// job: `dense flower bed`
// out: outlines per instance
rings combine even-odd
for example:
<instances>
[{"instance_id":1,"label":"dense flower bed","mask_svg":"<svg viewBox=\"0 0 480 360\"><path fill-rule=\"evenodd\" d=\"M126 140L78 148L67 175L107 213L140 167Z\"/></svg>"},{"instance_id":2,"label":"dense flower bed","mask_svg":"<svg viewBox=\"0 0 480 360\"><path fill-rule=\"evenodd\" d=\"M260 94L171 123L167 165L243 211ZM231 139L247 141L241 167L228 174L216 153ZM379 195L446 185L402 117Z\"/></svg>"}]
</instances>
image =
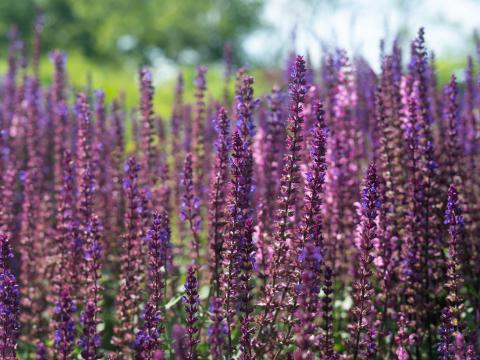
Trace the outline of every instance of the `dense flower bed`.
<instances>
[{"instance_id":1,"label":"dense flower bed","mask_svg":"<svg viewBox=\"0 0 480 360\"><path fill-rule=\"evenodd\" d=\"M54 71L51 85L41 87L38 77L39 32L36 37L31 67L23 55L21 43L12 33L7 72L1 81L0 132L0 359L30 358L43 359L233 359L478 359L480 314L480 168L479 140L480 88L471 58L461 88L454 76L443 89L438 89L434 58L427 52L422 28L412 44L407 67L402 66L402 51L395 42L391 51L383 50L381 72L376 74L362 58L351 62L343 50L326 54L318 71L301 55L290 56L288 84L274 86L270 94L254 94L254 79L244 67L237 70L234 93L230 88L230 71L226 71L224 98L209 97L205 66L198 67L194 103L184 102L182 76L178 78L170 121L154 114L152 74L146 67L139 72L141 100L136 113L126 109L121 96L108 105L102 91L74 91L67 82L64 54L56 49L51 55ZM126 141L133 142L132 151L126 152Z\"/></svg>"}]
</instances>

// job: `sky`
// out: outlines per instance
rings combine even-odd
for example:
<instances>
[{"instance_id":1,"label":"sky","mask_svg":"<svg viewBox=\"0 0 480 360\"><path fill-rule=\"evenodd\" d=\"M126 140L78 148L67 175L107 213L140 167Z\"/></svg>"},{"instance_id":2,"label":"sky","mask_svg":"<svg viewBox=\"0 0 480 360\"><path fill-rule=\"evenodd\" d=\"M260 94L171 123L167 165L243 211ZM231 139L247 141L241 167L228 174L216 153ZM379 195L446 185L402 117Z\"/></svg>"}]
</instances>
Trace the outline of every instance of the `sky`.
<instances>
[{"instance_id":1,"label":"sky","mask_svg":"<svg viewBox=\"0 0 480 360\"><path fill-rule=\"evenodd\" d=\"M379 44L383 37L389 45L398 32L402 29L408 33L407 37L412 39L419 27L425 26L427 45L436 53L437 57L461 57L474 52L472 38L473 30L479 26L480 1L472 0L336 0L337 5L333 6L326 1L267 0L261 18L268 28L251 34L245 43L245 50L250 58L260 62L284 58L292 43L292 29L296 29L295 43L297 52L304 53L309 52L314 63L318 64L321 56L322 44L345 48L352 54L362 54L377 70L379 65Z\"/></svg>"}]
</instances>

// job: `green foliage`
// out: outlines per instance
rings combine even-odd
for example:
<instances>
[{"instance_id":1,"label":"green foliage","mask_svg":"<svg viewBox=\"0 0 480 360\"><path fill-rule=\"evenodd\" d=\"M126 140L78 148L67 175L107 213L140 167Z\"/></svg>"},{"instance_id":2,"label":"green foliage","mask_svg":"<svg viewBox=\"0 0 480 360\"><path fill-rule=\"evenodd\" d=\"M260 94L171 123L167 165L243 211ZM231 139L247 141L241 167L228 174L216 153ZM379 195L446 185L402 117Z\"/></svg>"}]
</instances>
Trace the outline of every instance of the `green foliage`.
<instances>
[{"instance_id":1,"label":"green foliage","mask_svg":"<svg viewBox=\"0 0 480 360\"><path fill-rule=\"evenodd\" d=\"M11 24L17 24L23 38L30 39L37 6L43 10L45 26L43 40L46 49L57 47L69 50L73 48L80 51L84 56L112 60L118 60L125 57L148 63L152 57L161 54L171 59L185 63L215 60L221 58L225 41L232 42L234 53L238 54L243 35L255 29L259 24L259 18L262 0L188 0L176 1L154 0L30 0L1 0L0 5L0 33L5 34ZM6 40L3 36L0 43L2 49L6 49Z\"/></svg>"}]
</instances>

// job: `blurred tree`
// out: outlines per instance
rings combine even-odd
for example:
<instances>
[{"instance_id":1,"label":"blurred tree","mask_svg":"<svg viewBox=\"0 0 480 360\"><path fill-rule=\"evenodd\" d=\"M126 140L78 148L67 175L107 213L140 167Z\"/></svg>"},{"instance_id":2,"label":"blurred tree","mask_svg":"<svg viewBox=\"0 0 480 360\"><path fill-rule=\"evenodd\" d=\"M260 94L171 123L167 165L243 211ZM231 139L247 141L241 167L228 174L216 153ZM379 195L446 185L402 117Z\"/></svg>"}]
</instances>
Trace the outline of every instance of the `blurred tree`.
<instances>
[{"instance_id":1,"label":"blurred tree","mask_svg":"<svg viewBox=\"0 0 480 360\"><path fill-rule=\"evenodd\" d=\"M116 60L126 55L142 62L150 62L154 56L163 55L173 60L188 63L219 59L222 55L223 43L228 40L232 45L236 54L241 54L241 44L244 36L259 26L263 0L89 0L0 0L0 33L5 35L11 25L16 24L23 39L30 39L35 16L35 8L40 7L44 14L44 32L43 37L44 49L55 47L66 49L78 49L86 56L109 60ZM4 52L6 47L6 36L1 36L0 49Z\"/></svg>"}]
</instances>

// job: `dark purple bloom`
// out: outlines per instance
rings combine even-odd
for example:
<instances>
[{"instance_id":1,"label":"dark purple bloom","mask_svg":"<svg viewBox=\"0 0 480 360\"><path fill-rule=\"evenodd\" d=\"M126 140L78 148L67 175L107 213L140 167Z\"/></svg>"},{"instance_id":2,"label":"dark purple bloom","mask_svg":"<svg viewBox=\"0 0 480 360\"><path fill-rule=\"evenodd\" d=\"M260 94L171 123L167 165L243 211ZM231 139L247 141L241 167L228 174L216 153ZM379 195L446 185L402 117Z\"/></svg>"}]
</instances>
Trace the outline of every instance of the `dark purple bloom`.
<instances>
[{"instance_id":1,"label":"dark purple bloom","mask_svg":"<svg viewBox=\"0 0 480 360\"><path fill-rule=\"evenodd\" d=\"M459 130L458 107L457 100L458 92L456 78L452 75L450 82L447 87L445 93L445 105L444 114L447 127L446 150L446 157L445 170L448 183L455 184L461 183L464 176L462 166L462 150L459 141Z\"/></svg>"},{"instance_id":2,"label":"dark purple bloom","mask_svg":"<svg viewBox=\"0 0 480 360\"><path fill-rule=\"evenodd\" d=\"M161 315L160 310L156 310L152 303L148 302L145 306L142 316L144 322L138 332L137 331L135 342L133 346L136 351L135 359L144 360L152 359L154 354L159 351L160 343L160 326L162 318Z\"/></svg>"},{"instance_id":3,"label":"dark purple bloom","mask_svg":"<svg viewBox=\"0 0 480 360\"><path fill-rule=\"evenodd\" d=\"M92 137L91 120L90 107L85 94L81 93L77 97L75 110L78 124L78 134L77 157L79 184L79 194L77 206L81 223L82 229L85 229L92 215L94 208L94 199L95 187L93 166L92 157Z\"/></svg>"},{"instance_id":4,"label":"dark purple bloom","mask_svg":"<svg viewBox=\"0 0 480 360\"><path fill-rule=\"evenodd\" d=\"M253 89L254 77L246 75L241 78L241 85L236 95L236 115L237 121L236 126L239 130L239 132L246 147L251 145L255 127L253 121L253 112L255 104L253 97L254 90Z\"/></svg>"},{"instance_id":5,"label":"dark purple bloom","mask_svg":"<svg viewBox=\"0 0 480 360\"><path fill-rule=\"evenodd\" d=\"M87 295L88 299L98 305L101 290L99 282L101 275L102 244L101 239L103 228L97 216L93 214L88 224L86 229L84 251L84 258L86 274L85 275L85 280Z\"/></svg>"},{"instance_id":6,"label":"dark purple bloom","mask_svg":"<svg viewBox=\"0 0 480 360\"><path fill-rule=\"evenodd\" d=\"M268 270L269 280L265 288L265 306L259 332L260 336L264 336L263 331L265 327L271 329L275 327L275 322L266 320L272 316L272 312L278 314L285 302L285 296L291 292L290 288L293 284L288 275L291 265L298 255L297 239L294 239L294 223L292 219L295 209L299 184L301 180L300 167L300 157L303 142L302 127L304 120L303 108L307 89L305 76L306 72L306 64L302 56L297 56L292 72L289 86L290 96L289 116L287 122L287 128L288 132L285 158L282 172L280 196L273 243L274 251L270 266ZM272 336L269 341L274 341Z\"/></svg>"},{"instance_id":7,"label":"dark purple bloom","mask_svg":"<svg viewBox=\"0 0 480 360\"><path fill-rule=\"evenodd\" d=\"M441 341L437 348L442 359L453 359L454 350L453 348L455 338L463 331L463 321L461 317L463 308L463 300L460 295L460 290L463 284L462 272L460 259L461 247L465 224L460 205L459 196L453 183L449 189L444 223L448 226L449 237L448 244L447 275L447 281L445 286L448 291L447 300L447 306L442 313L442 325L440 331L440 335Z\"/></svg>"},{"instance_id":8,"label":"dark purple bloom","mask_svg":"<svg viewBox=\"0 0 480 360\"><path fill-rule=\"evenodd\" d=\"M306 192L304 201L305 205L304 214L305 212L304 224L302 230L301 246L305 245L308 243L314 244L322 252L323 240L322 228L323 224L322 217L321 208L323 201L323 197L325 178L327 166L326 163L326 152L327 130L325 127L323 105L317 100L314 105L314 109L317 121L312 134L312 140L310 148L310 160L309 169L306 175Z\"/></svg>"},{"instance_id":9,"label":"dark purple bloom","mask_svg":"<svg viewBox=\"0 0 480 360\"><path fill-rule=\"evenodd\" d=\"M285 104L286 94L279 87L274 86L271 93L268 97L269 110L266 115L265 126L261 127L258 134L262 134L263 129L266 137L258 140L258 145L262 150L262 156L264 159L258 166L264 170L256 174L259 213L258 218L257 245L259 249L257 253L259 270L263 273L267 270L270 260L272 249L271 241L274 228L275 217L277 213L277 196L280 190L280 181L282 166L282 160L284 156L286 132L285 125L286 115L286 108ZM266 276L262 273L263 281L266 282ZM257 155L255 161L260 162Z\"/></svg>"},{"instance_id":10,"label":"dark purple bloom","mask_svg":"<svg viewBox=\"0 0 480 360\"><path fill-rule=\"evenodd\" d=\"M349 326L351 336L350 341L350 350L354 360L359 359L374 359L376 355L375 341L371 339L375 337L375 329L371 319L373 306L372 297L374 293L374 289L372 283L373 247L377 237L377 217L380 206L378 188L378 182L375 165L371 164L368 169L362 194L361 220L359 237L360 236L358 268L355 281L352 285L352 296L354 304L351 313L351 320Z\"/></svg>"},{"instance_id":11,"label":"dark purple bloom","mask_svg":"<svg viewBox=\"0 0 480 360\"><path fill-rule=\"evenodd\" d=\"M239 276L240 283L239 296L239 309L241 313L240 320L241 330L240 347L241 353L238 359L245 360L249 360L253 359L252 338L253 331L252 326L252 314L254 310L252 305L253 295L253 273L255 262L255 257L256 247L253 241L253 219L248 214L244 226L245 228L239 246L239 253L240 261L239 268L241 272ZM245 172L245 176L251 178L251 158L249 161L247 153L247 163Z\"/></svg>"},{"instance_id":12,"label":"dark purple bloom","mask_svg":"<svg viewBox=\"0 0 480 360\"><path fill-rule=\"evenodd\" d=\"M222 106L218 111L216 124L218 137L215 144L216 152L214 172L212 177L211 184L209 206L209 236L208 241L210 253L210 265L213 275L213 292L219 297L221 265L223 257L223 245L225 233L226 217L226 197L228 181L229 149L230 149L229 128L229 120L225 110Z\"/></svg>"},{"instance_id":13,"label":"dark purple bloom","mask_svg":"<svg viewBox=\"0 0 480 360\"><path fill-rule=\"evenodd\" d=\"M299 256L299 263L300 277L297 289L297 307L296 315L299 320L296 330L296 342L299 353L312 357L315 342L318 335L318 325L315 320L318 316L320 284L320 268L323 261L323 236L322 229L323 225L321 207L323 200L323 187L325 179L326 165L326 133L322 104L316 100L314 109L317 122L313 131L310 152L310 164L307 176L304 217L304 222L301 231L302 236L301 243L302 250Z\"/></svg>"},{"instance_id":14,"label":"dark purple bloom","mask_svg":"<svg viewBox=\"0 0 480 360\"><path fill-rule=\"evenodd\" d=\"M144 183L141 184L145 185L152 186L155 180L153 175L154 173L155 154L154 143L154 132L155 134L154 124L153 103L154 91L152 83L152 74L150 70L146 68L142 68L140 71L140 82L141 102L140 106L141 114L140 133L141 137L140 142L140 148L142 152L141 162L142 168L142 174L141 178Z\"/></svg>"},{"instance_id":15,"label":"dark purple bloom","mask_svg":"<svg viewBox=\"0 0 480 360\"><path fill-rule=\"evenodd\" d=\"M14 275L11 270L11 263L13 255L10 245L9 237L4 234L0 234L0 354L2 359L9 360L16 359L17 340L18 340L20 324L19 321L19 289Z\"/></svg>"},{"instance_id":16,"label":"dark purple bloom","mask_svg":"<svg viewBox=\"0 0 480 360\"><path fill-rule=\"evenodd\" d=\"M80 318L80 322L82 326L83 330L78 343L81 349L81 355L83 359L90 360L94 360L102 357L98 354L98 350L101 344L100 336L97 332L97 327L98 323L97 316L98 308L94 301L89 300L86 304Z\"/></svg>"},{"instance_id":17,"label":"dark purple bloom","mask_svg":"<svg viewBox=\"0 0 480 360\"><path fill-rule=\"evenodd\" d=\"M338 355L334 349L334 340L333 317L333 279L331 266L326 263L323 273L323 289L324 296L322 300L322 304L323 330L324 330L322 342L326 360L338 360Z\"/></svg>"},{"instance_id":18,"label":"dark purple bloom","mask_svg":"<svg viewBox=\"0 0 480 360\"><path fill-rule=\"evenodd\" d=\"M135 319L134 314L137 312L140 295L139 273L141 258L140 259L141 249L140 216L142 213L142 200L138 186L138 177L141 167L137 162L135 157L131 156L125 165L125 176L123 182L123 187L125 194L126 201L125 222L125 233L122 240L122 247L120 277L120 285L117 297L116 308L117 315L119 322L115 332L114 343L121 347L122 351L128 352L133 344L134 339Z\"/></svg>"},{"instance_id":19,"label":"dark purple bloom","mask_svg":"<svg viewBox=\"0 0 480 360\"><path fill-rule=\"evenodd\" d=\"M182 191L181 214L181 219L188 224L192 237L191 250L192 248L192 256L198 261L200 258L200 235L201 227L200 208L199 210L200 202L196 194L194 185L192 161L192 154L188 153L185 159L182 181L183 193Z\"/></svg>"},{"instance_id":20,"label":"dark purple bloom","mask_svg":"<svg viewBox=\"0 0 480 360\"><path fill-rule=\"evenodd\" d=\"M186 360L193 360L197 358L197 352L196 347L199 342L199 329L197 325L198 317L199 296L198 293L198 285L196 273L196 265L193 264L188 267L187 277L185 283L185 295L183 296L183 300L186 314L187 314L186 320L187 346Z\"/></svg>"},{"instance_id":21,"label":"dark purple bloom","mask_svg":"<svg viewBox=\"0 0 480 360\"><path fill-rule=\"evenodd\" d=\"M211 323L208 328L208 334L209 352L212 358L220 358L223 356L224 352L226 329L225 325L221 299L216 297L211 299L210 306L209 310Z\"/></svg>"},{"instance_id":22,"label":"dark purple bloom","mask_svg":"<svg viewBox=\"0 0 480 360\"><path fill-rule=\"evenodd\" d=\"M64 285L61 290L59 299L55 305L54 310L55 325L54 336L53 338L56 358L64 360L71 359L75 343L75 324L74 315L77 309L71 295L71 289L69 285Z\"/></svg>"},{"instance_id":23,"label":"dark purple bloom","mask_svg":"<svg viewBox=\"0 0 480 360\"><path fill-rule=\"evenodd\" d=\"M150 359L156 351L161 350L161 343L160 334L165 330L162 321L162 301L164 296L163 292L165 287L167 264L170 242L170 229L168 215L164 212L154 213L152 225L147 233L146 240L148 248L148 274L147 283L149 292L149 296L142 315L143 322L136 336L134 347L136 351L136 358L141 359Z\"/></svg>"},{"instance_id":24,"label":"dark purple bloom","mask_svg":"<svg viewBox=\"0 0 480 360\"><path fill-rule=\"evenodd\" d=\"M79 344L82 350L81 354L84 359L93 360L99 358L98 349L100 346L100 335L97 330L97 327L100 322L99 316L100 310L99 305L101 288L99 282L101 275L101 268L102 246L100 239L102 229L97 216L93 214L86 230L86 238L84 258L86 270L85 280L87 293L85 306L81 314L80 319L82 327L82 333L80 337Z\"/></svg>"},{"instance_id":25,"label":"dark purple bloom","mask_svg":"<svg viewBox=\"0 0 480 360\"><path fill-rule=\"evenodd\" d=\"M251 201L253 186L252 172L253 160L250 146L246 147L237 128L232 137L232 151L230 169L231 173L230 190L228 205L228 217L227 232L224 245L224 271L222 277L222 293L225 298L224 302L227 330L227 356L233 353L232 334L234 325L234 315L237 307L243 314L247 319L251 313L250 300L250 278L254 263L254 255L255 247L253 243L253 225L251 205Z\"/></svg>"}]
</instances>

